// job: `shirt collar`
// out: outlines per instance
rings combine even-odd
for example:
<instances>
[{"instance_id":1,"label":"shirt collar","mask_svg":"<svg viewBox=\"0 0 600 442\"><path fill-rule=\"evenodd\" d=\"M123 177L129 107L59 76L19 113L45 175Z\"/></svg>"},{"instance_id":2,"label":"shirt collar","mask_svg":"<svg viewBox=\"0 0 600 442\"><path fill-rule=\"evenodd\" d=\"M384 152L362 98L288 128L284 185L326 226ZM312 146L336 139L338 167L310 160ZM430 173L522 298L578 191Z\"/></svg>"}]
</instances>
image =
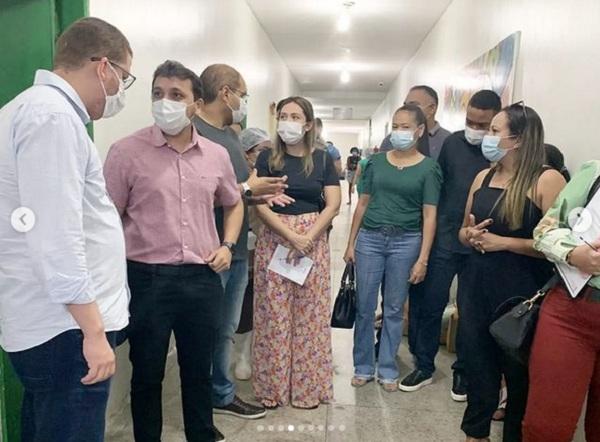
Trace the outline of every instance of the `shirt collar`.
<instances>
[{"instance_id":1,"label":"shirt collar","mask_svg":"<svg viewBox=\"0 0 600 442\"><path fill-rule=\"evenodd\" d=\"M435 136L440 129L441 127L439 123L439 122L436 121L434 127L429 130L429 136L433 137L434 136Z\"/></svg>"},{"instance_id":2,"label":"shirt collar","mask_svg":"<svg viewBox=\"0 0 600 442\"><path fill-rule=\"evenodd\" d=\"M167 146L168 143L161 129L155 124L153 124L151 132L151 144L156 147L162 147ZM201 143L202 137L198 133L193 124L192 125L192 140L190 148L196 147L201 148Z\"/></svg>"},{"instance_id":3,"label":"shirt collar","mask_svg":"<svg viewBox=\"0 0 600 442\"><path fill-rule=\"evenodd\" d=\"M53 72L46 70L40 69L36 71L34 82L34 85L44 85L53 87L59 90L69 101L85 125L88 124L91 120L86 108L80 97L73 87L63 78Z\"/></svg>"}]
</instances>

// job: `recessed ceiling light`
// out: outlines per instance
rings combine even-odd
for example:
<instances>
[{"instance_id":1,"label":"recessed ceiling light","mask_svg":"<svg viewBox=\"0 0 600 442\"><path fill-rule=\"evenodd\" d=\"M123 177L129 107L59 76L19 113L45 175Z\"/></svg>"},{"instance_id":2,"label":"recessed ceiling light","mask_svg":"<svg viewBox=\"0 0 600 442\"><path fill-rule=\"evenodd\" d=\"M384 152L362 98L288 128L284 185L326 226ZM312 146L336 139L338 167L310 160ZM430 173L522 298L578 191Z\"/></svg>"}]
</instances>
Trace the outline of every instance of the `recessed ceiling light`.
<instances>
[{"instance_id":1,"label":"recessed ceiling light","mask_svg":"<svg viewBox=\"0 0 600 442\"><path fill-rule=\"evenodd\" d=\"M354 1L346 1L342 4L344 9L338 19L337 24L337 30L340 32L347 32L350 28L351 23L350 16L350 8L355 5Z\"/></svg>"},{"instance_id":2,"label":"recessed ceiling light","mask_svg":"<svg viewBox=\"0 0 600 442\"><path fill-rule=\"evenodd\" d=\"M340 75L340 81L345 84L349 83L351 78L350 79L350 74L347 70L343 70Z\"/></svg>"},{"instance_id":3,"label":"recessed ceiling light","mask_svg":"<svg viewBox=\"0 0 600 442\"><path fill-rule=\"evenodd\" d=\"M350 16L348 12L343 12L340 16L337 23L337 30L340 32L347 32L350 28Z\"/></svg>"}]
</instances>

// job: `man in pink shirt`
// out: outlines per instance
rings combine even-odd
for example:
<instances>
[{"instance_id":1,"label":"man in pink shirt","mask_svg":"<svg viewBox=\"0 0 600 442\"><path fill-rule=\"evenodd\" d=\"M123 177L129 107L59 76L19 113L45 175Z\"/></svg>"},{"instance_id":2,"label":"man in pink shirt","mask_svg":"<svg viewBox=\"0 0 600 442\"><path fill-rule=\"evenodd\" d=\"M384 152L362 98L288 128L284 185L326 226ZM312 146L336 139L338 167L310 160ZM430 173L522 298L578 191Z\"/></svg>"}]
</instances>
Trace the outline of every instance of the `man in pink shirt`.
<instances>
[{"instance_id":1,"label":"man in pink shirt","mask_svg":"<svg viewBox=\"0 0 600 442\"><path fill-rule=\"evenodd\" d=\"M152 86L152 112L156 123L117 142L111 147L104 168L108 191L121 216L125 233L128 264L128 277L132 296L130 307L131 317L129 330L130 358L133 366L131 400L135 441L160 441L162 426L161 400L162 382L171 333L175 334L180 370L184 421L186 440L192 442L222 440L223 436L214 428L212 414L211 373L215 333L217 328L223 290L218 273L229 269L233 250L241 228L243 217L243 206L234 171L227 152L224 148L200 136L189 121L197 110L202 94L199 79L193 72L177 62L167 61L155 70ZM221 244L215 227L214 206L221 206L224 210L224 230Z\"/></svg>"}]
</instances>

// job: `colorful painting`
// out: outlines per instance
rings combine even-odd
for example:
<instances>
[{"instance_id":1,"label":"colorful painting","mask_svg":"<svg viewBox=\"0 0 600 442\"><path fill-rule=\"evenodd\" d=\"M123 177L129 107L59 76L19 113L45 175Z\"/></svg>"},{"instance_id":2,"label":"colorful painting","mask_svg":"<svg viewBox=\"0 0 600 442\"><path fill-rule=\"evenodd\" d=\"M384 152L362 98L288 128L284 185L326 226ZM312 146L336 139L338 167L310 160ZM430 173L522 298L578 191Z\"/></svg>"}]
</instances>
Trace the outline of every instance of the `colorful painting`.
<instances>
[{"instance_id":1,"label":"colorful painting","mask_svg":"<svg viewBox=\"0 0 600 442\"><path fill-rule=\"evenodd\" d=\"M444 111L443 120L447 127L453 130L460 130L464 125L465 114L468 102L473 93L482 89L491 89L500 95L503 105L512 103L517 56L520 44L521 31L512 34L461 70L458 76L453 79L445 88Z\"/></svg>"}]
</instances>

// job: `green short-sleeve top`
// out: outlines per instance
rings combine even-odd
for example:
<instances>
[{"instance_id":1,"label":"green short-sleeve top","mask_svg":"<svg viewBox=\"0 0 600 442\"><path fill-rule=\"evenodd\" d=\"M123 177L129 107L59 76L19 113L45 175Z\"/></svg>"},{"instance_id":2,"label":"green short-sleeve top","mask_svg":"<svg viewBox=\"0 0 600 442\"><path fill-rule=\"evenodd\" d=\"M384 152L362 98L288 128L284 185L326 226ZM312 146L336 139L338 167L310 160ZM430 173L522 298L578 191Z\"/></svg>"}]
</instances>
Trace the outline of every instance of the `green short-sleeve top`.
<instances>
[{"instance_id":1,"label":"green short-sleeve top","mask_svg":"<svg viewBox=\"0 0 600 442\"><path fill-rule=\"evenodd\" d=\"M441 169L438 163L427 156L420 162L414 165L402 168L398 168L389 162L386 153L381 153L372 156L364 171L363 192L370 195L369 205L363 218L362 227L369 230L373 230L388 226L398 227L408 231L421 231L423 222L423 205L430 205L437 206L443 179Z\"/></svg>"}]
</instances>

